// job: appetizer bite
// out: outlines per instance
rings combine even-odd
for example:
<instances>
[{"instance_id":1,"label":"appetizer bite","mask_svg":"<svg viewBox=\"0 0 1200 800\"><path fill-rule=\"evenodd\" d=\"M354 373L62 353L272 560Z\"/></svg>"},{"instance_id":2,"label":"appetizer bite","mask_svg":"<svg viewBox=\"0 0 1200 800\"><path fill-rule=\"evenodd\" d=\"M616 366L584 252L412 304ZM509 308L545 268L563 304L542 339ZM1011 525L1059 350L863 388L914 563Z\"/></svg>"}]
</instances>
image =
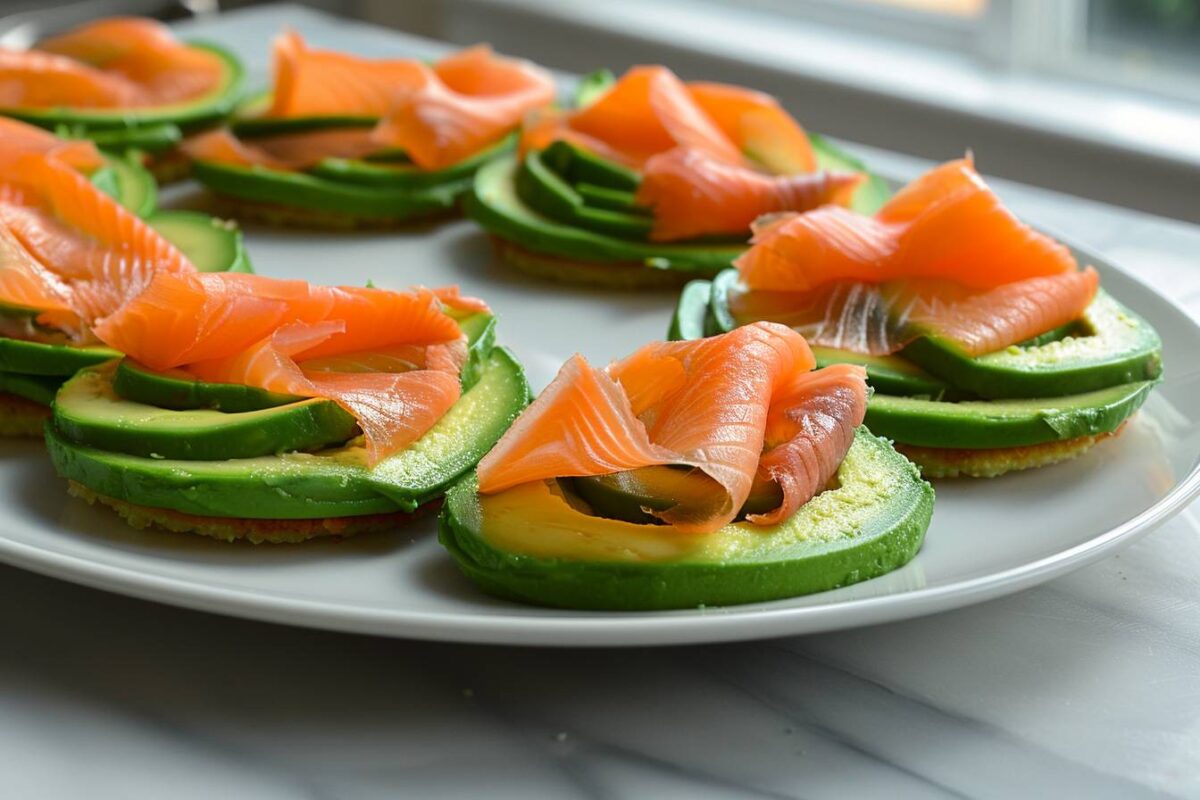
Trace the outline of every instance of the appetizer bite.
<instances>
[{"instance_id":1,"label":"appetizer bite","mask_svg":"<svg viewBox=\"0 0 1200 800\"><path fill-rule=\"evenodd\" d=\"M60 139L45 130L7 118L0 121L0 436L40 436L54 393L64 380L82 368L120 355L98 341L91 329L92 322L126 297L141 290L157 271L189 272L250 269L237 229L196 211L155 211L155 182L140 166L126 159L103 155L90 141Z\"/></svg>"},{"instance_id":2,"label":"appetizer bite","mask_svg":"<svg viewBox=\"0 0 1200 800\"><path fill-rule=\"evenodd\" d=\"M391 529L440 499L446 486L477 463L529 401L522 368L506 350L494 346L494 321L486 305L450 289L401 291L323 286L251 275L159 272L143 291L95 324L96 337L126 357L80 371L58 391L45 437L54 465L76 496L111 507L132 524L193 532L229 541L286 542Z\"/></svg>"},{"instance_id":3,"label":"appetizer bite","mask_svg":"<svg viewBox=\"0 0 1200 800\"><path fill-rule=\"evenodd\" d=\"M865 418L871 431L889 438L930 477L990 476L1070 459L1117 432L1141 405L1161 374L1161 338L1147 322L1104 291L1094 267L1080 268L1070 249L1019 221L983 182L969 158L942 164L905 187L872 217L830 205L805 213L768 216L756 224L753 248L711 282L695 282L684 288L670 333L672 339L692 339L768 319L791 326L812 342L819 363L861 363L875 391Z\"/></svg>"},{"instance_id":4,"label":"appetizer bite","mask_svg":"<svg viewBox=\"0 0 1200 800\"><path fill-rule=\"evenodd\" d=\"M763 213L810 209L830 202L872 212L887 197L886 185L865 173L863 166L815 136L810 136L772 97L741 87L710 83L684 83L663 66L635 66L617 82L606 72L584 79L572 111L548 110L530 116L523 129L520 155L496 160L477 172L466 213L490 233L501 256L512 265L544 278L608 286L678 285L689 278L708 277L729 265L745 249L752 222Z\"/></svg>"},{"instance_id":5,"label":"appetizer bite","mask_svg":"<svg viewBox=\"0 0 1200 800\"><path fill-rule=\"evenodd\" d=\"M902 455L861 426L868 396L863 367L843 364L817 369L810 348L796 331L773 323L758 323L700 341L650 344L602 371L575 356L472 472L448 492L439 537L466 575L487 592L522 601L571 608L641 610L759 602L826 590L881 575L908 562L920 548L933 508L933 490Z\"/></svg>"},{"instance_id":6,"label":"appetizer bite","mask_svg":"<svg viewBox=\"0 0 1200 800\"><path fill-rule=\"evenodd\" d=\"M207 128L227 117L238 99L243 69L235 57L213 44L180 42L164 24L148 18L119 17L99 20L42 41L30 50L0 49L0 113L73 136L89 138L107 149L142 153L160 181L182 176L187 166L175 150L183 134Z\"/></svg>"},{"instance_id":7,"label":"appetizer bite","mask_svg":"<svg viewBox=\"0 0 1200 800\"><path fill-rule=\"evenodd\" d=\"M275 43L273 87L230 128L190 139L184 148L194 161L194 176L242 214L272 223L325 228L384 227L450 213L478 167L513 146L514 132L525 113L552 102L556 88L550 74L528 62L495 56L487 46L472 47L430 64L414 59L372 60L346 54L309 48L297 33L287 31Z\"/></svg>"}]
</instances>

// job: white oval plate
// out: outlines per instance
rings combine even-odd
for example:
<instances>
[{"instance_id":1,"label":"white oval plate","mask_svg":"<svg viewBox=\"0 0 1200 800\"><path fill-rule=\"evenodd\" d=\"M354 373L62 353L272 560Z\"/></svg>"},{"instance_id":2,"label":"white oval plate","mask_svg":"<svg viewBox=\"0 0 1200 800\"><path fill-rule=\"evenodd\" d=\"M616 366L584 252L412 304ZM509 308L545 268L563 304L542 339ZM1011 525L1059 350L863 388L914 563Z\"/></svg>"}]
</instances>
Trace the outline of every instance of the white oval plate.
<instances>
[{"instance_id":1,"label":"white oval plate","mask_svg":"<svg viewBox=\"0 0 1200 800\"><path fill-rule=\"evenodd\" d=\"M188 535L130 529L110 512L68 497L38 442L0 444L0 560L95 587L199 609L296 625L426 639L537 645L652 645L752 639L846 628L934 613L1015 592L1087 564L1128 544L1182 509L1200 487L1200 329L1185 313L1144 285L1090 254L1080 253L1083 262L1098 264L1108 291L1150 319L1164 337L1167 378L1122 435L1074 462L988 481L942 482L925 547L914 561L890 575L835 591L767 604L653 613L561 612L498 601L478 593L436 543L432 518L395 534L291 546L227 545ZM500 338L522 357L535 388L545 384L576 349L600 364L665 334L676 292L611 293L551 285L524 278L493 262L485 237L465 222L402 234L328 236L248 230L248 247L260 273L326 282L392 285L457 283L488 300L501 316Z\"/></svg>"}]
</instances>

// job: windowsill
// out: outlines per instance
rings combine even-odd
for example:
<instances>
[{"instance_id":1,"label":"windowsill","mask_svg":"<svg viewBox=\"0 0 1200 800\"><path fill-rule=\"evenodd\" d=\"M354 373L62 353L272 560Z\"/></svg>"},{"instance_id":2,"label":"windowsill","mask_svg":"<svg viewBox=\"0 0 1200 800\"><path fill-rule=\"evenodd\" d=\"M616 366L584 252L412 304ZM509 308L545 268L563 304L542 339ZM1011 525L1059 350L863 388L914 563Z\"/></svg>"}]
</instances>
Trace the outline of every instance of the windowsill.
<instances>
[{"instance_id":1,"label":"windowsill","mask_svg":"<svg viewBox=\"0 0 1200 800\"><path fill-rule=\"evenodd\" d=\"M1013 178L1048 185L1036 174L1061 163L1063 181L1051 187L1194 221L1200 212L1180 181L1178 197L1171 200L1129 187L1134 176L1155 172L1194 182L1200 179L1200 114L1186 105L1076 81L1012 74L988 68L963 55L838 30L765 12L677 0L606 0L602 3L570 3L553 0L454 0L443 13L444 33L456 39L489 39L502 48L520 40L521 27L532 21L539 26L517 50L538 59L562 50L565 60L592 62L550 64L576 70L605 64L604 53L616 49L622 57L702 66L707 77L745 70L773 77L762 87L779 95L807 123L832 134L929 157L948 157L947 147L978 146L984 159L993 159L1000 148L1014 151L993 162ZM1123 160L1129 175L1104 181L1096 172ZM1023 175L1018 150L1035 148L1040 140L1053 144L1031 153ZM1002 147L993 146L981 131L1001 139ZM1066 175L1076 158L1077 179ZM547 31L561 29L557 42ZM894 131L899 141L891 142L886 134ZM1013 168L1002 168L1005 156ZM872 118L872 102L879 110Z\"/></svg>"}]
</instances>

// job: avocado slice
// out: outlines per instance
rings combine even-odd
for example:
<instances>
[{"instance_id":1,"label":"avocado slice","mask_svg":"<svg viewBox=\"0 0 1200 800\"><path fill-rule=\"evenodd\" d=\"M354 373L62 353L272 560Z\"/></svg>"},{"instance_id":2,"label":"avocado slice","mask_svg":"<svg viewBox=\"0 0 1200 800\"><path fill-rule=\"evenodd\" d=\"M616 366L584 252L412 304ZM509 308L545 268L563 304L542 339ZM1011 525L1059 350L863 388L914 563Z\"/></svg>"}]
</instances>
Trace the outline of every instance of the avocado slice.
<instances>
[{"instance_id":1,"label":"avocado slice","mask_svg":"<svg viewBox=\"0 0 1200 800\"><path fill-rule=\"evenodd\" d=\"M283 452L306 451L343 443L358 433L355 418L329 399L308 399L256 411L226 412L208 409L180 410L165 409L120 398L113 388L114 364L81 371L62 385L53 402L53 425L65 440L98 449L156 459L211 460L247 458Z\"/></svg>"},{"instance_id":2,"label":"avocado slice","mask_svg":"<svg viewBox=\"0 0 1200 800\"><path fill-rule=\"evenodd\" d=\"M478 168L492 159L515 148L516 134L510 134L501 141L453 165L440 170L423 170L406 159L385 161L377 157L368 160L336 158L326 158L310 170L310 174L336 181L366 186L399 188L424 189L446 184L469 181Z\"/></svg>"},{"instance_id":3,"label":"avocado slice","mask_svg":"<svg viewBox=\"0 0 1200 800\"><path fill-rule=\"evenodd\" d=\"M544 164L538 151L528 153L521 161L516 178L516 186L519 197L533 209L559 222L603 234L640 241L646 241L654 220L645 214L633 214L623 211L589 206L581 194Z\"/></svg>"},{"instance_id":4,"label":"avocado slice","mask_svg":"<svg viewBox=\"0 0 1200 800\"><path fill-rule=\"evenodd\" d=\"M470 178L440 184L418 190L401 186L391 187L372 186L332 180L316 175L267 169L260 166L244 167L199 161L193 164L193 177L215 192L242 201L302 209L322 214L388 221L410 221L448 213L455 208L457 199L470 185Z\"/></svg>"},{"instance_id":5,"label":"avocado slice","mask_svg":"<svg viewBox=\"0 0 1200 800\"><path fill-rule=\"evenodd\" d=\"M563 140L556 140L540 152L543 164L571 185L586 184L615 191L625 192L631 195L637 190L641 182L641 176L637 171L579 148Z\"/></svg>"},{"instance_id":6,"label":"avocado slice","mask_svg":"<svg viewBox=\"0 0 1200 800\"><path fill-rule=\"evenodd\" d=\"M616 77L613 72L607 69L599 69L580 77L573 95L573 104L575 108L581 109L591 104L613 85L616 81Z\"/></svg>"},{"instance_id":7,"label":"avocado slice","mask_svg":"<svg viewBox=\"0 0 1200 800\"><path fill-rule=\"evenodd\" d=\"M0 372L19 373L30 375L67 377L82 369L121 357L120 353L110 348L99 346L80 347L60 344L46 344L18 339L0 337Z\"/></svg>"},{"instance_id":8,"label":"avocado slice","mask_svg":"<svg viewBox=\"0 0 1200 800\"><path fill-rule=\"evenodd\" d=\"M222 75L218 85L205 95L185 102L135 109L100 109L66 108L33 109L11 108L0 109L1 114L49 129L64 125L83 131L89 136L94 132L103 132L107 137L106 146L119 146L121 133L131 133L140 129L170 124L185 131L194 130L220 121L230 113L237 102L244 71L242 65L234 55L220 46L211 43L189 42L189 46L216 54L222 65Z\"/></svg>"},{"instance_id":9,"label":"avocado slice","mask_svg":"<svg viewBox=\"0 0 1200 800\"><path fill-rule=\"evenodd\" d=\"M591 264L637 265L680 272L682 279L688 275L709 276L727 267L744 249L744 244L680 244L676 245L644 243L598 233L560 222L533 209L520 198L516 186L519 165L516 157L504 157L487 164L476 173L473 186L465 199L465 209L468 216L490 233L535 253L582 261Z\"/></svg>"},{"instance_id":10,"label":"avocado slice","mask_svg":"<svg viewBox=\"0 0 1200 800\"><path fill-rule=\"evenodd\" d=\"M149 215L145 220L149 225L178 248L200 272L236 272L249 273L253 270L244 246L242 233L234 222L219 219L201 212L182 210L159 210Z\"/></svg>"},{"instance_id":11,"label":"avocado slice","mask_svg":"<svg viewBox=\"0 0 1200 800\"><path fill-rule=\"evenodd\" d=\"M964 449L1008 448L1075 439L1114 431L1142 405L1157 380L1131 383L1073 395L1045 398L950 402L875 394L868 404L865 423L873 432L904 444L925 447Z\"/></svg>"},{"instance_id":12,"label":"avocado slice","mask_svg":"<svg viewBox=\"0 0 1200 800\"><path fill-rule=\"evenodd\" d=\"M930 335L915 340L901 351L904 357L957 386L986 398L1049 397L1081 393L1127 383L1157 379L1162 373L1162 341L1149 323L1101 289L1083 314L1078 335L1061 336L1062 331L1051 332L1059 337L1008 348L978 357L970 357L954 342Z\"/></svg>"},{"instance_id":13,"label":"avocado slice","mask_svg":"<svg viewBox=\"0 0 1200 800\"><path fill-rule=\"evenodd\" d=\"M155 210L157 203L157 184L152 174L130 156L107 156L105 165L90 175L91 182L134 214L144 218Z\"/></svg>"},{"instance_id":14,"label":"avocado slice","mask_svg":"<svg viewBox=\"0 0 1200 800\"><path fill-rule=\"evenodd\" d=\"M606 187L580 181L573 186L585 205L600 209L624 212L630 214L644 216L652 216L652 210L636 203L636 196L634 192Z\"/></svg>"},{"instance_id":15,"label":"avocado slice","mask_svg":"<svg viewBox=\"0 0 1200 800\"><path fill-rule=\"evenodd\" d=\"M370 468L366 466L366 449L359 440L313 453L295 453L217 461L157 459L112 452L70 442L53 424L47 425L46 438L49 454L59 474L101 496L134 504L202 516L254 519L313 519L411 511L442 494L447 486L476 464L495 443L530 400L529 387L519 363L506 349L494 348L479 379L431 430L409 447Z\"/></svg>"},{"instance_id":16,"label":"avocado slice","mask_svg":"<svg viewBox=\"0 0 1200 800\"><path fill-rule=\"evenodd\" d=\"M871 172L861 160L845 152L822 136L814 133L808 133L819 169L829 171L841 171L858 172L867 175L867 179L856 191L851 207L859 213L873 215L890 199L892 192L887 182L882 177Z\"/></svg>"},{"instance_id":17,"label":"avocado slice","mask_svg":"<svg viewBox=\"0 0 1200 800\"><path fill-rule=\"evenodd\" d=\"M680 294L667 335L668 341L676 341L698 339L707 336L706 323L713 284L706 280L694 280L685 285Z\"/></svg>"},{"instance_id":18,"label":"avocado slice","mask_svg":"<svg viewBox=\"0 0 1200 800\"><path fill-rule=\"evenodd\" d=\"M0 372L0 394L12 394L40 405L49 406L62 382L61 378L53 376L40 376L12 373Z\"/></svg>"},{"instance_id":19,"label":"avocado slice","mask_svg":"<svg viewBox=\"0 0 1200 800\"><path fill-rule=\"evenodd\" d=\"M177 124L164 122L130 128L97 130L79 126L55 126L58 135L70 138L84 138L89 139L102 149L108 152L124 154L131 157L140 154L154 156L170 151L182 141L183 133Z\"/></svg>"},{"instance_id":20,"label":"avocado slice","mask_svg":"<svg viewBox=\"0 0 1200 800\"><path fill-rule=\"evenodd\" d=\"M915 468L886 442L861 428L837 475L836 484L805 504L788 521L766 528L737 522L709 535L683 536L670 526L636 524L594 516L575 506L550 482L532 482L495 495L479 496L473 473L449 490L439 525L439 538L465 574L490 594L534 604L581 609L646 610L761 602L827 590L879 576L908 562L919 550L932 513L934 493Z\"/></svg>"},{"instance_id":21,"label":"avocado slice","mask_svg":"<svg viewBox=\"0 0 1200 800\"><path fill-rule=\"evenodd\" d=\"M681 506L690 509L708 511L723 500L724 494L719 486L700 470L684 466L652 466L604 475L561 480L599 516L643 524L655 524L657 520L649 511L661 512ZM739 517L771 511L783 503L783 493L777 482L755 479L749 495L739 512Z\"/></svg>"}]
</instances>

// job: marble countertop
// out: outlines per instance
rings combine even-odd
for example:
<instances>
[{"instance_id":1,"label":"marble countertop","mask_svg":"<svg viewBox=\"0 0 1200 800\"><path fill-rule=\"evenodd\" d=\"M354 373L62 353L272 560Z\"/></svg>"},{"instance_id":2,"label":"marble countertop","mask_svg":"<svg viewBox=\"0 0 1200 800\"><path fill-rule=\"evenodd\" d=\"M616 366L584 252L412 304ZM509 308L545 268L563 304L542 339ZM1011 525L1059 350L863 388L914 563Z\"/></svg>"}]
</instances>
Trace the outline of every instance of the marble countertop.
<instances>
[{"instance_id":1,"label":"marble countertop","mask_svg":"<svg viewBox=\"0 0 1200 800\"><path fill-rule=\"evenodd\" d=\"M1200 797L1200 529L1191 509L1119 555L1033 590L979 606L899 624L761 643L691 648L570 651L443 645L334 634L221 618L106 594L0 566L0 798L38 798L576 798L1086 797L1091 798ZM1200 229L1002 183L1001 191L1019 213L1104 253L1200 315ZM250 65L261 72L268 36L288 21L323 43L394 52L398 36L278 6L205 23L202 31L258 58ZM872 162L900 175L919 169L919 162L871 151Z\"/></svg>"}]
</instances>

